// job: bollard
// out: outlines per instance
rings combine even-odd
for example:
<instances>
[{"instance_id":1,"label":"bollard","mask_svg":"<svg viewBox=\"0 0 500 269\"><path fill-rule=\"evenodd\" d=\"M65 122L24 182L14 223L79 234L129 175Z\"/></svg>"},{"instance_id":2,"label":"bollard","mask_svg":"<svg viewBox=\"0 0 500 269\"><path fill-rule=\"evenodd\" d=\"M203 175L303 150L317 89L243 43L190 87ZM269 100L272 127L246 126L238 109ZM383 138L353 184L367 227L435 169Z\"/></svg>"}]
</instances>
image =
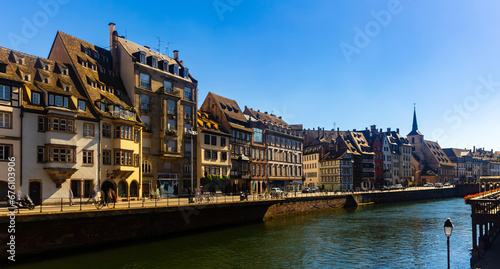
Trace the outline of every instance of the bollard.
<instances>
[{"instance_id":1,"label":"bollard","mask_svg":"<svg viewBox=\"0 0 500 269\"><path fill-rule=\"evenodd\" d=\"M167 207L169 204L169 196L167 194L167 200L166 198L167 202Z\"/></svg>"},{"instance_id":2,"label":"bollard","mask_svg":"<svg viewBox=\"0 0 500 269\"><path fill-rule=\"evenodd\" d=\"M145 198L143 196L142 207L144 207Z\"/></svg>"},{"instance_id":3,"label":"bollard","mask_svg":"<svg viewBox=\"0 0 500 269\"><path fill-rule=\"evenodd\" d=\"M155 201L155 208L157 206L157 202L158 198L156 196Z\"/></svg>"},{"instance_id":4,"label":"bollard","mask_svg":"<svg viewBox=\"0 0 500 269\"><path fill-rule=\"evenodd\" d=\"M130 208L130 200L131 200L129 196L128 204L128 208Z\"/></svg>"},{"instance_id":5,"label":"bollard","mask_svg":"<svg viewBox=\"0 0 500 269\"><path fill-rule=\"evenodd\" d=\"M40 198L40 213L42 213L42 198Z\"/></svg>"},{"instance_id":6,"label":"bollard","mask_svg":"<svg viewBox=\"0 0 500 269\"><path fill-rule=\"evenodd\" d=\"M80 195L80 212L82 209L82 198Z\"/></svg>"},{"instance_id":7,"label":"bollard","mask_svg":"<svg viewBox=\"0 0 500 269\"><path fill-rule=\"evenodd\" d=\"M61 198L61 213L63 210L63 198Z\"/></svg>"},{"instance_id":8,"label":"bollard","mask_svg":"<svg viewBox=\"0 0 500 269\"><path fill-rule=\"evenodd\" d=\"M178 194L178 205L180 205L180 196Z\"/></svg>"}]
</instances>

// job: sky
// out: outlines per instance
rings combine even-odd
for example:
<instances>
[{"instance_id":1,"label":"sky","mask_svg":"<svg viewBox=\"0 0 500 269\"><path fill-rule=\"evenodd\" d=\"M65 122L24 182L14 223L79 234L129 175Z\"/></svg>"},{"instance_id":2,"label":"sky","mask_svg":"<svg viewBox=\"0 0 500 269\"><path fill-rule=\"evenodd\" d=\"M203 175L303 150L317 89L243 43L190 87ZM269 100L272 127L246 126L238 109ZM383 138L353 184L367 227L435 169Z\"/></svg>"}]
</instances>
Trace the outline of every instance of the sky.
<instances>
[{"instance_id":1,"label":"sky","mask_svg":"<svg viewBox=\"0 0 500 269\"><path fill-rule=\"evenodd\" d=\"M179 57L198 81L198 103L200 107L209 91L237 101L242 110L245 106L280 116L289 124L303 124L304 128L359 130L375 124L378 129L399 128L403 136L411 132L414 103L416 107L419 129L427 140L437 141L443 148L452 147L462 148L483 147L487 150L500 150L498 139L500 126L497 114L500 95L500 1L434 1L388 0L383 1L323 0L310 1L300 0L256 0L112 1L41 0L37 1L10 1L3 3L0 33L0 46L47 58L58 29L104 48L109 48L108 23L113 22L119 34L136 43L151 47L171 56L173 50L179 50Z\"/></svg>"}]
</instances>

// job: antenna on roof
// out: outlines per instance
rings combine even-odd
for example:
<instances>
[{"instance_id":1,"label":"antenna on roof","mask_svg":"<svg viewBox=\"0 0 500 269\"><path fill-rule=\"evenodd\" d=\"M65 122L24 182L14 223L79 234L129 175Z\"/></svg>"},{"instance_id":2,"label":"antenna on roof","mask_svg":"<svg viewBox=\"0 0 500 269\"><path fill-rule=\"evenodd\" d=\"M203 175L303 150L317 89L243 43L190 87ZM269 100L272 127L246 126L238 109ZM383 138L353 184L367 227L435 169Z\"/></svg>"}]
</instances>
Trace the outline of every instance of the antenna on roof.
<instances>
[{"instance_id":1,"label":"antenna on roof","mask_svg":"<svg viewBox=\"0 0 500 269\"><path fill-rule=\"evenodd\" d=\"M174 44L174 42L167 42L166 51L168 52L166 53L168 57L170 57L169 54L169 46L170 44Z\"/></svg>"},{"instance_id":2,"label":"antenna on roof","mask_svg":"<svg viewBox=\"0 0 500 269\"><path fill-rule=\"evenodd\" d=\"M333 126L334 128L333 129L337 128L336 127L336 122L333 122Z\"/></svg>"},{"instance_id":3,"label":"antenna on roof","mask_svg":"<svg viewBox=\"0 0 500 269\"><path fill-rule=\"evenodd\" d=\"M157 50L160 54L161 52L160 51L161 45L161 41L160 37L156 36L158 40L158 46Z\"/></svg>"}]
</instances>

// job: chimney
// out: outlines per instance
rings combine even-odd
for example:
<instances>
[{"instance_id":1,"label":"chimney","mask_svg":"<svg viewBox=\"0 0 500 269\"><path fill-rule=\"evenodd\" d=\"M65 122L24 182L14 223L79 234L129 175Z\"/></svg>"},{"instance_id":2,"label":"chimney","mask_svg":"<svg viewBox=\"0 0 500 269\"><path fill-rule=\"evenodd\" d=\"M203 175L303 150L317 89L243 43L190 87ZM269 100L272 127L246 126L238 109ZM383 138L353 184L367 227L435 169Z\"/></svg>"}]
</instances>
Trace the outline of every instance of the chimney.
<instances>
[{"instance_id":1,"label":"chimney","mask_svg":"<svg viewBox=\"0 0 500 269\"><path fill-rule=\"evenodd\" d=\"M476 149L475 151L475 146L473 146L473 153L475 153Z\"/></svg>"},{"instance_id":2,"label":"chimney","mask_svg":"<svg viewBox=\"0 0 500 269\"><path fill-rule=\"evenodd\" d=\"M396 130L399 135L399 128L396 129Z\"/></svg>"},{"instance_id":3,"label":"chimney","mask_svg":"<svg viewBox=\"0 0 500 269\"><path fill-rule=\"evenodd\" d=\"M391 128L387 128L387 132L391 132Z\"/></svg>"},{"instance_id":4,"label":"chimney","mask_svg":"<svg viewBox=\"0 0 500 269\"><path fill-rule=\"evenodd\" d=\"M368 131L368 127L365 127L365 130Z\"/></svg>"},{"instance_id":5,"label":"chimney","mask_svg":"<svg viewBox=\"0 0 500 269\"><path fill-rule=\"evenodd\" d=\"M356 129L353 129L353 132L356 132Z\"/></svg>"},{"instance_id":6,"label":"chimney","mask_svg":"<svg viewBox=\"0 0 500 269\"><path fill-rule=\"evenodd\" d=\"M339 132L339 126L337 129L337 132Z\"/></svg>"},{"instance_id":7,"label":"chimney","mask_svg":"<svg viewBox=\"0 0 500 269\"><path fill-rule=\"evenodd\" d=\"M381 127L380 129L380 133L382 133L383 129Z\"/></svg>"},{"instance_id":8,"label":"chimney","mask_svg":"<svg viewBox=\"0 0 500 269\"><path fill-rule=\"evenodd\" d=\"M151 48L148 46L143 46L149 50Z\"/></svg>"},{"instance_id":9,"label":"chimney","mask_svg":"<svg viewBox=\"0 0 500 269\"><path fill-rule=\"evenodd\" d=\"M115 29L115 23L112 23L112 22L108 24L109 28L109 32L110 44L109 43L110 47L110 51L113 47L113 35L116 30Z\"/></svg>"},{"instance_id":10,"label":"chimney","mask_svg":"<svg viewBox=\"0 0 500 269\"><path fill-rule=\"evenodd\" d=\"M174 50L173 53L174 59L177 60L178 60L178 55L179 51L178 50Z\"/></svg>"}]
</instances>

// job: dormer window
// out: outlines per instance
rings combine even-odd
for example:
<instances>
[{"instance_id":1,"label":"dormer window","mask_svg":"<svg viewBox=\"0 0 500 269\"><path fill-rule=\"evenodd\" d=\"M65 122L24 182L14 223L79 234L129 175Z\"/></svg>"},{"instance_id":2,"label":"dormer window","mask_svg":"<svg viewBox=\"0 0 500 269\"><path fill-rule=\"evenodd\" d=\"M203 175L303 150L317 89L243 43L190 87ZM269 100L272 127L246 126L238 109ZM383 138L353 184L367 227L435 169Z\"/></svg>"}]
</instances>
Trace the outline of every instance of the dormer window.
<instances>
[{"instance_id":1,"label":"dormer window","mask_svg":"<svg viewBox=\"0 0 500 269\"><path fill-rule=\"evenodd\" d=\"M188 68L184 68L184 78L188 79Z\"/></svg>"},{"instance_id":2,"label":"dormer window","mask_svg":"<svg viewBox=\"0 0 500 269\"><path fill-rule=\"evenodd\" d=\"M179 75L179 65L175 64L174 65L174 73L175 75Z\"/></svg>"},{"instance_id":3,"label":"dormer window","mask_svg":"<svg viewBox=\"0 0 500 269\"><path fill-rule=\"evenodd\" d=\"M110 87L108 87L108 92L112 94L114 93L114 89Z\"/></svg>"},{"instance_id":4,"label":"dormer window","mask_svg":"<svg viewBox=\"0 0 500 269\"><path fill-rule=\"evenodd\" d=\"M63 87L66 92L70 92L71 88L71 86L66 84L63 84Z\"/></svg>"},{"instance_id":5,"label":"dormer window","mask_svg":"<svg viewBox=\"0 0 500 269\"><path fill-rule=\"evenodd\" d=\"M163 71L164 71L168 72L169 68L168 70L169 65L167 60L163 60L162 63L163 61Z\"/></svg>"},{"instance_id":6,"label":"dormer window","mask_svg":"<svg viewBox=\"0 0 500 269\"><path fill-rule=\"evenodd\" d=\"M49 71L49 65L44 63L43 65L43 69L47 71Z\"/></svg>"},{"instance_id":7,"label":"dormer window","mask_svg":"<svg viewBox=\"0 0 500 269\"><path fill-rule=\"evenodd\" d=\"M106 110L106 103L100 103L100 110L105 112Z\"/></svg>"},{"instance_id":8,"label":"dormer window","mask_svg":"<svg viewBox=\"0 0 500 269\"><path fill-rule=\"evenodd\" d=\"M62 75L66 75L67 77L68 73L68 69L64 68L61 68L61 73Z\"/></svg>"},{"instance_id":9,"label":"dormer window","mask_svg":"<svg viewBox=\"0 0 500 269\"><path fill-rule=\"evenodd\" d=\"M16 63L20 65L24 65L25 60L24 57L17 57L16 59Z\"/></svg>"},{"instance_id":10,"label":"dormer window","mask_svg":"<svg viewBox=\"0 0 500 269\"><path fill-rule=\"evenodd\" d=\"M105 69L104 68L100 68L100 71L103 75L105 73Z\"/></svg>"},{"instance_id":11,"label":"dormer window","mask_svg":"<svg viewBox=\"0 0 500 269\"><path fill-rule=\"evenodd\" d=\"M106 86L102 85L101 84L100 88L102 91L106 91Z\"/></svg>"},{"instance_id":12,"label":"dormer window","mask_svg":"<svg viewBox=\"0 0 500 269\"><path fill-rule=\"evenodd\" d=\"M85 111L85 101L81 100L78 100L78 110L83 111Z\"/></svg>"},{"instance_id":13,"label":"dormer window","mask_svg":"<svg viewBox=\"0 0 500 269\"><path fill-rule=\"evenodd\" d=\"M145 52L141 52L140 55L140 63L145 64L146 64L146 54Z\"/></svg>"},{"instance_id":14,"label":"dormer window","mask_svg":"<svg viewBox=\"0 0 500 269\"><path fill-rule=\"evenodd\" d=\"M83 67L87 67L87 62L86 61L82 61L82 65Z\"/></svg>"},{"instance_id":15,"label":"dormer window","mask_svg":"<svg viewBox=\"0 0 500 269\"><path fill-rule=\"evenodd\" d=\"M97 66L96 65L92 65L92 70L97 71Z\"/></svg>"},{"instance_id":16,"label":"dormer window","mask_svg":"<svg viewBox=\"0 0 500 269\"><path fill-rule=\"evenodd\" d=\"M23 78L25 82L26 81L30 81L30 75L28 74L24 74Z\"/></svg>"},{"instance_id":17,"label":"dormer window","mask_svg":"<svg viewBox=\"0 0 500 269\"><path fill-rule=\"evenodd\" d=\"M32 92L32 103L35 104L39 105L40 103L40 94L36 92Z\"/></svg>"},{"instance_id":18,"label":"dormer window","mask_svg":"<svg viewBox=\"0 0 500 269\"><path fill-rule=\"evenodd\" d=\"M49 105L52 106L66 107L67 109L69 106L69 98L65 96L56 95L52 94L49 94Z\"/></svg>"},{"instance_id":19,"label":"dormer window","mask_svg":"<svg viewBox=\"0 0 500 269\"><path fill-rule=\"evenodd\" d=\"M152 66L153 68L157 68L158 66L158 61L156 56L153 56L152 59Z\"/></svg>"},{"instance_id":20,"label":"dormer window","mask_svg":"<svg viewBox=\"0 0 500 269\"><path fill-rule=\"evenodd\" d=\"M42 75L42 79L43 83L49 84L49 77L43 76Z\"/></svg>"}]
</instances>

